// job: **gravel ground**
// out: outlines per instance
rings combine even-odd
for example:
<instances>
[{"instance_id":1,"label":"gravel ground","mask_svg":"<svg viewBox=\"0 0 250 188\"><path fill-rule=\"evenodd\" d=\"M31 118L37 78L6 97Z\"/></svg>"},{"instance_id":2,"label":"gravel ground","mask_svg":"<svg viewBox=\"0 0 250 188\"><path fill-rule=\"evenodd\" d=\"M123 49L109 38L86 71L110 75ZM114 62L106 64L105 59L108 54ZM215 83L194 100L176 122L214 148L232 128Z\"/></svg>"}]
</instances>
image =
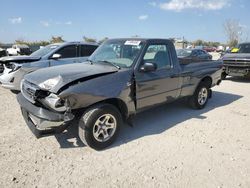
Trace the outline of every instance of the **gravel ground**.
<instances>
[{"instance_id":1,"label":"gravel ground","mask_svg":"<svg viewBox=\"0 0 250 188\"><path fill-rule=\"evenodd\" d=\"M15 96L8 91L0 88L0 123L1 127L0 138L0 187L132 187L210 187L250 187L250 80L228 79L219 86L214 88L213 96L204 110L193 110L189 108L181 101L166 105L138 114L134 121L134 127L123 126L119 138L114 145L103 151L97 152L83 145L77 136L77 126L72 125L69 130L60 135L52 136L40 139L35 138L23 121Z\"/></svg>"}]
</instances>

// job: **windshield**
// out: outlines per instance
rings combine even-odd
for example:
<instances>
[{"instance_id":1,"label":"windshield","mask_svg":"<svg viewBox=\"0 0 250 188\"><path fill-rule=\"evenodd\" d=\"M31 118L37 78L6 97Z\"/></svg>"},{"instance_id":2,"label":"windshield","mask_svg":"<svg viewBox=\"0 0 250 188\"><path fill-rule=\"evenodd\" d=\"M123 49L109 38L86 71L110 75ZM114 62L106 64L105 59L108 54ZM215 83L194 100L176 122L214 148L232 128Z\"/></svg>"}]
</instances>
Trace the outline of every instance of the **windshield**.
<instances>
[{"instance_id":1,"label":"windshield","mask_svg":"<svg viewBox=\"0 0 250 188\"><path fill-rule=\"evenodd\" d=\"M143 44L144 43L139 40L111 40L106 42L102 45L93 53L89 59L91 61L95 63L100 63L106 61L110 62L111 63L120 67L126 68L130 67L138 56L141 49L142 49Z\"/></svg>"},{"instance_id":2,"label":"windshield","mask_svg":"<svg viewBox=\"0 0 250 188\"><path fill-rule=\"evenodd\" d=\"M244 44L240 44L237 46L238 50L239 48L238 53L250 53L250 43L246 43Z\"/></svg>"},{"instance_id":3,"label":"windshield","mask_svg":"<svg viewBox=\"0 0 250 188\"><path fill-rule=\"evenodd\" d=\"M183 56L186 57L191 55L192 51L193 50L179 49L177 50L176 50L178 58L179 56Z\"/></svg>"},{"instance_id":4,"label":"windshield","mask_svg":"<svg viewBox=\"0 0 250 188\"><path fill-rule=\"evenodd\" d=\"M54 44L43 47L36 51L31 54L30 56L35 57L41 57L49 53L59 46L60 45L52 45Z\"/></svg>"}]
</instances>

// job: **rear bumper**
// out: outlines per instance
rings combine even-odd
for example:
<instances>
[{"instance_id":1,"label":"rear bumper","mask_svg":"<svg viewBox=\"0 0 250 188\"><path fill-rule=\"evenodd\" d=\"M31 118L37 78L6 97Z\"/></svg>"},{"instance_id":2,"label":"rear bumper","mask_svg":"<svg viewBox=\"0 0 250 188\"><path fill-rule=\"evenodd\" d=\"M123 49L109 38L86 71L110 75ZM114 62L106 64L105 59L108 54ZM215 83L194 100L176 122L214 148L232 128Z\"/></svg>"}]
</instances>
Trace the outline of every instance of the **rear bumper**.
<instances>
[{"instance_id":1,"label":"rear bumper","mask_svg":"<svg viewBox=\"0 0 250 188\"><path fill-rule=\"evenodd\" d=\"M22 94L17 94L17 99L21 107L22 114L25 121L28 126L34 135L38 138L54 134L59 133L65 130L73 118L72 113L71 116L72 118L69 120L68 116L64 114L53 112L41 107L39 107L31 103L26 99L24 98ZM67 119L67 121L64 120Z\"/></svg>"}]
</instances>

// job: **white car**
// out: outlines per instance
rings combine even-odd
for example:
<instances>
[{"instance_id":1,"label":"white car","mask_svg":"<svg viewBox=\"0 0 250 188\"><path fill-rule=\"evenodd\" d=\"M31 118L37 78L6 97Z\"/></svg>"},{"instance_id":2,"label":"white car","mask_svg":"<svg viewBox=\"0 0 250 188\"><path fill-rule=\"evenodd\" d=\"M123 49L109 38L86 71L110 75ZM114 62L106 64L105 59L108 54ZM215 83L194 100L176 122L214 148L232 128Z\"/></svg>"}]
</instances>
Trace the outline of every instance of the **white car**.
<instances>
[{"instance_id":1,"label":"white car","mask_svg":"<svg viewBox=\"0 0 250 188\"><path fill-rule=\"evenodd\" d=\"M15 44L17 45L13 45L12 48L7 48L7 51L10 56L25 55L29 55L31 54L31 50L30 50L29 46L25 45L21 45Z\"/></svg>"}]
</instances>

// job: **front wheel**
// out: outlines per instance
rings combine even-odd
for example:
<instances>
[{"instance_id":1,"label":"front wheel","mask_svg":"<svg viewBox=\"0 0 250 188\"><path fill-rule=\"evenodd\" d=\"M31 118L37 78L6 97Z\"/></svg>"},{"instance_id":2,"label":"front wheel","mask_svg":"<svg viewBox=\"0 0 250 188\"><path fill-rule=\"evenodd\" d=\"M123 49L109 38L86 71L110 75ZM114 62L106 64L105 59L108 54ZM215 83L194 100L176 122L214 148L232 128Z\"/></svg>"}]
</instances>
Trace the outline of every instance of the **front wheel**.
<instances>
[{"instance_id":1,"label":"front wheel","mask_svg":"<svg viewBox=\"0 0 250 188\"><path fill-rule=\"evenodd\" d=\"M115 140L118 134L120 126L122 122L121 114L115 106L108 104L101 104L94 106L86 110L81 117L79 123L79 136L84 144L94 149L99 150L103 149L111 145Z\"/></svg>"},{"instance_id":2,"label":"front wheel","mask_svg":"<svg viewBox=\"0 0 250 188\"><path fill-rule=\"evenodd\" d=\"M197 109L203 109L207 103L208 101L209 96L210 96L209 92L212 92L209 89L208 83L207 85L206 82L201 82L199 86L197 88L194 93L194 95L189 98L189 103L192 108Z\"/></svg>"}]
</instances>

